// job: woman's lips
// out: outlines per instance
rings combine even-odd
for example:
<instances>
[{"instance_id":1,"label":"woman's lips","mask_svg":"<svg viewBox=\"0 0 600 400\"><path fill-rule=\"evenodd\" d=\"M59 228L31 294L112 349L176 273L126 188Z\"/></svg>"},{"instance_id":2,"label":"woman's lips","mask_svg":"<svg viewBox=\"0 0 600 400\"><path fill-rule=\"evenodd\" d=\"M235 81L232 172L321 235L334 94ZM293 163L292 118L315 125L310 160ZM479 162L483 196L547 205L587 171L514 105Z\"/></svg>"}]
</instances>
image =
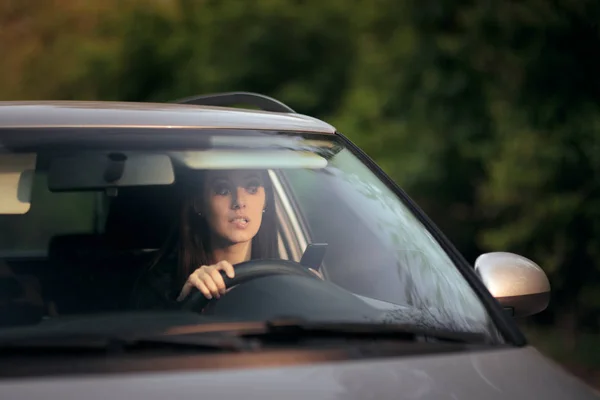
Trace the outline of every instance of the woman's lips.
<instances>
[{"instance_id":1,"label":"woman's lips","mask_svg":"<svg viewBox=\"0 0 600 400\"><path fill-rule=\"evenodd\" d=\"M249 220L247 217L240 216L232 219L229 221L237 228L242 229L248 226Z\"/></svg>"}]
</instances>

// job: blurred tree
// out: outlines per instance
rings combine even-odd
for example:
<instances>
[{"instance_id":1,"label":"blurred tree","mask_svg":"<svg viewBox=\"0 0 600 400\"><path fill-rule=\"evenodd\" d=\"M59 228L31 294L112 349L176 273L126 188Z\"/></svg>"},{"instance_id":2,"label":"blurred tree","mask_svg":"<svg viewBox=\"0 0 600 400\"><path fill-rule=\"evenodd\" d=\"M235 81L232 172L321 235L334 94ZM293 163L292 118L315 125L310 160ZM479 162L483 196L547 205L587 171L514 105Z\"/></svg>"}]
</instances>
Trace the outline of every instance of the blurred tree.
<instances>
[{"instance_id":1,"label":"blurred tree","mask_svg":"<svg viewBox=\"0 0 600 400\"><path fill-rule=\"evenodd\" d=\"M372 6L371 18L361 32L359 50L346 102L340 111L337 125L348 131L363 132L356 139L418 200L472 261L479 251L504 250L519 252L539 262L549 274L555 290L551 309L545 316L562 315L564 320L576 321L597 328L600 306L600 266L598 262L598 192L600 111L596 99L600 97L600 85L595 77L600 68L600 58L589 54L590 49L600 49L598 22L600 3L592 1L574 3L539 1L525 3L496 1L477 3L438 1L428 3L380 1ZM571 323L570 331L581 327Z\"/></svg>"},{"instance_id":2,"label":"blurred tree","mask_svg":"<svg viewBox=\"0 0 600 400\"><path fill-rule=\"evenodd\" d=\"M96 28L100 20L106 16L106 11L111 9L109 2L89 2L65 0L36 1L31 0L3 0L0 5L0 42L3 48L0 64L0 99L5 100L31 99L68 98L68 95L60 94L64 91L73 93L73 90L66 90L65 86L72 86L79 76L86 73L89 66L87 62L89 53L97 51L103 44L98 39ZM78 86L74 98L85 97L85 87Z\"/></svg>"},{"instance_id":3,"label":"blurred tree","mask_svg":"<svg viewBox=\"0 0 600 400\"><path fill-rule=\"evenodd\" d=\"M600 4L596 1L538 1L523 3L490 2L487 7L480 6L465 12L465 23L472 28L473 45L479 58L476 62L488 86L488 103L494 123L494 150L484 160L488 179L482 187L477 206L487 213L488 228L481 234L481 245L487 248L505 248L525 254L537 261L549 272L554 289L554 309L572 332L584 324L597 330L600 320L600 264L598 256L600 235L599 225L600 201L600 106L600 83L596 76L600 68L600 31L598 27ZM579 321L579 326L567 321Z\"/></svg>"},{"instance_id":4,"label":"blurred tree","mask_svg":"<svg viewBox=\"0 0 600 400\"><path fill-rule=\"evenodd\" d=\"M362 13L367 16L358 39L359 49L348 94L336 120L342 131L355 132L353 138L369 152L429 213L471 260L479 251L473 239L481 222L473 206L477 187L483 178L480 149L490 137L489 119L482 84L472 66L464 56L468 51L458 19L461 8L454 3L443 1L428 2L379 0L373 3L366 3Z\"/></svg>"}]
</instances>

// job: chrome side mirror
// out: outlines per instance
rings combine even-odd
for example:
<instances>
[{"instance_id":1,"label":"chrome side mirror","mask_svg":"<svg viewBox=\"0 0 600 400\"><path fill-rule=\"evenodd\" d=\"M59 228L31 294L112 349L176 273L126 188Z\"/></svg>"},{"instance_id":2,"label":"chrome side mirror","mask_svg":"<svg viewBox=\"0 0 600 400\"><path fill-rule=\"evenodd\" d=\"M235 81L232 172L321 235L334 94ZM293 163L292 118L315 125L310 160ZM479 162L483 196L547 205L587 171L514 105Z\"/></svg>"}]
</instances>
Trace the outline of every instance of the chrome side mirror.
<instances>
[{"instance_id":1,"label":"chrome side mirror","mask_svg":"<svg viewBox=\"0 0 600 400\"><path fill-rule=\"evenodd\" d=\"M493 252L480 255L475 262L475 271L493 296L499 301L501 305L515 317L524 317L541 312L548 306L550 297L550 283L544 271L534 262L516 254L505 252Z\"/></svg>"}]
</instances>

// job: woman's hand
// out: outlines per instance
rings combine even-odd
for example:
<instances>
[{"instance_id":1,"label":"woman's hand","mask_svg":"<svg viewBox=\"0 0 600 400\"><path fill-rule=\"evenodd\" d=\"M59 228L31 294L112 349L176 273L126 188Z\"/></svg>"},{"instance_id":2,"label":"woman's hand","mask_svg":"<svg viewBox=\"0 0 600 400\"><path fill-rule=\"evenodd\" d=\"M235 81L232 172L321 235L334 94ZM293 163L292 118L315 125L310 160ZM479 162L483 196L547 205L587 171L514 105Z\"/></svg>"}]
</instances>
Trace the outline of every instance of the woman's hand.
<instances>
[{"instance_id":1,"label":"woman's hand","mask_svg":"<svg viewBox=\"0 0 600 400\"><path fill-rule=\"evenodd\" d=\"M224 271L229 278L233 278L235 275L234 267L227 261L222 261L216 264L208 266L202 266L194 271L188 278L181 291L176 301L182 301L190 292L195 286L207 299L218 298L228 290L220 273L220 271Z\"/></svg>"}]
</instances>

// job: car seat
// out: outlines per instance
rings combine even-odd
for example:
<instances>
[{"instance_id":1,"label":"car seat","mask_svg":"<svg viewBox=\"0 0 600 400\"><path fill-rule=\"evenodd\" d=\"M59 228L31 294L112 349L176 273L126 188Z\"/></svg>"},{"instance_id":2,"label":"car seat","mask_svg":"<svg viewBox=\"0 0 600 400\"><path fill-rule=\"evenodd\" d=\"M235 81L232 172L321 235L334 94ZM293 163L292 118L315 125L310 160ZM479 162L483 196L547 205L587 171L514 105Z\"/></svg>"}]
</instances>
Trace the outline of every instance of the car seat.
<instances>
[{"instance_id":1,"label":"car seat","mask_svg":"<svg viewBox=\"0 0 600 400\"><path fill-rule=\"evenodd\" d=\"M5 262L0 262L0 327L35 324L39 322L46 315L48 310L40 294L40 283L35 277L27 275L17 275Z\"/></svg>"},{"instance_id":2,"label":"car seat","mask_svg":"<svg viewBox=\"0 0 600 400\"><path fill-rule=\"evenodd\" d=\"M153 259L166 240L176 212L174 200L170 188L161 186L120 189L118 196L112 199L103 233L82 235L65 235L54 237L50 243L49 256L54 272L48 283L49 295L56 304L58 313L63 314L105 312L122 310L127 306L130 293L137 278L142 271Z\"/></svg>"}]
</instances>

